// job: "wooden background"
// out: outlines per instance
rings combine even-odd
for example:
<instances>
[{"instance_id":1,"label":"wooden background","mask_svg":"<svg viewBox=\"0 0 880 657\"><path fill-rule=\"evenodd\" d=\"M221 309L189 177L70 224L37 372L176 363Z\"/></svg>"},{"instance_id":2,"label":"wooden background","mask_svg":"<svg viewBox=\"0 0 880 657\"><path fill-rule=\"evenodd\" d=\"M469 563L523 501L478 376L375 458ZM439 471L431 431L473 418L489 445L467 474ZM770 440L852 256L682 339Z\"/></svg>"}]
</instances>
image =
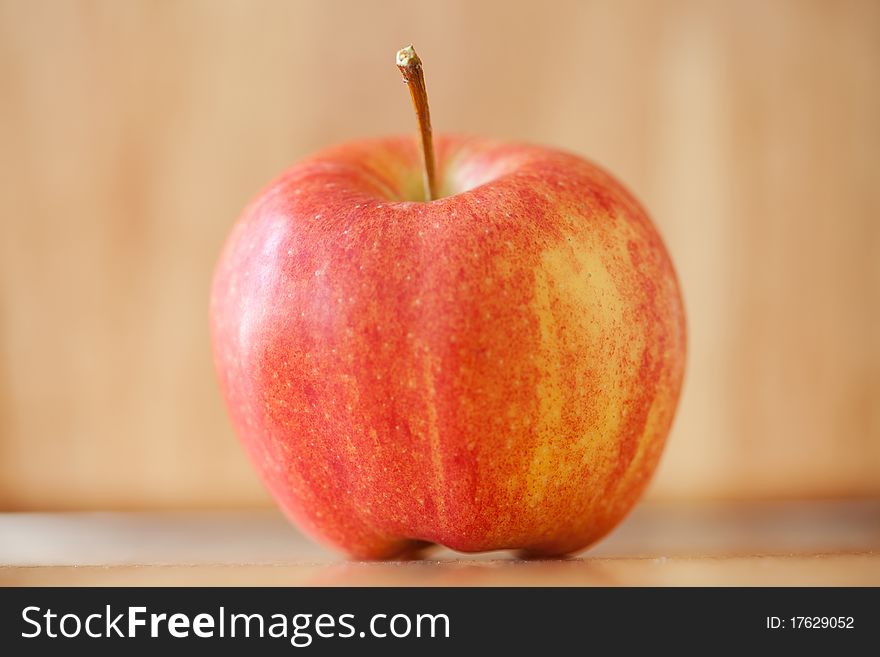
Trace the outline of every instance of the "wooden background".
<instances>
[{"instance_id":1,"label":"wooden background","mask_svg":"<svg viewBox=\"0 0 880 657\"><path fill-rule=\"evenodd\" d=\"M247 199L280 170L319 147L361 136L414 131L414 120L393 59L396 49L412 40L425 61L435 127L547 143L578 152L609 167L643 199L667 240L683 284L690 325L689 365L682 404L652 495L656 498L728 498L880 495L880 62L880 1L788 1L494 2L219 1L0 1L0 510L248 506L268 503L230 429L214 385L205 307L212 266L227 230Z\"/></svg>"}]
</instances>

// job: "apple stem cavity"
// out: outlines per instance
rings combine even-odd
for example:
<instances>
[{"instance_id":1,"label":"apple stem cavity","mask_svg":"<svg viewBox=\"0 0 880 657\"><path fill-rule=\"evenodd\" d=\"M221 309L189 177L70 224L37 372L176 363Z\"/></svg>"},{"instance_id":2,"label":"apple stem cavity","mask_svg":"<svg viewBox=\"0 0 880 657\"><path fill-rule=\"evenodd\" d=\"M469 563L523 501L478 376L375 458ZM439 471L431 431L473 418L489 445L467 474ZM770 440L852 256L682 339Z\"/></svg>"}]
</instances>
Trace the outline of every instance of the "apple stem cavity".
<instances>
[{"instance_id":1,"label":"apple stem cavity","mask_svg":"<svg viewBox=\"0 0 880 657\"><path fill-rule=\"evenodd\" d=\"M404 82L408 86L419 126L421 150L423 156L425 197L428 202L438 198L432 133L428 100L422 63L411 44L397 52L396 63L402 74Z\"/></svg>"}]
</instances>

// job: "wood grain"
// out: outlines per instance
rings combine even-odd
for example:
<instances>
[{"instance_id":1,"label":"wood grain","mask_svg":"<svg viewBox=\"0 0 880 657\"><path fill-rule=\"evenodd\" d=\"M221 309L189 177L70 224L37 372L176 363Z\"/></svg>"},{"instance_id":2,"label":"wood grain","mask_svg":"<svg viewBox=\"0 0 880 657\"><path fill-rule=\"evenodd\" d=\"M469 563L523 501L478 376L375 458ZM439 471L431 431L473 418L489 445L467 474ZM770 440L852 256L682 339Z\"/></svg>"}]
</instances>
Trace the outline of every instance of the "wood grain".
<instances>
[{"instance_id":1,"label":"wood grain","mask_svg":"<svg viewBox=\"0 0 880 657\"><path fill-rule=\"evenodd\" d=\"M599 161L627 182L652 212L678 265L690 321L690 357L681 409L652 497L659 498L880 495L880 129L880 3L869 1L702 2L698 0L525 3L496 0L484 2L203 1L151 2L0 0L0 506L1 510L263 505L268 502L230 431L213 379L206 322L207 286L222 239L246 200L281 169L319 147L361 136L412 131L411 112L393 60L396 49L413 41L425 61L435 130L472 132L557 145Z\"/></svg>"}]
</instances>

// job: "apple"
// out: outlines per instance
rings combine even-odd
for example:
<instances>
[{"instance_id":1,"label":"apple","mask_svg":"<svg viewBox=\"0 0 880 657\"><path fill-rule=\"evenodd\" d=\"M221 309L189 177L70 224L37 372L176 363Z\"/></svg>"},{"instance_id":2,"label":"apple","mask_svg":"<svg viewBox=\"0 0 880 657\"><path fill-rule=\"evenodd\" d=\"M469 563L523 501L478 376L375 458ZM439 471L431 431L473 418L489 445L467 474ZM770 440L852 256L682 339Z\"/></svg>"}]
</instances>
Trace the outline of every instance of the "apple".
<instances>
[{"instance_id":1,"label":"apple","mask_svg":"<svg viewBox=\"0 0 880 657\"><path fill-rule=\"evenodd\" d=\"M579 551L609 532L635 504L656 467L675 412L685 361L685 320L678 283L669 255L645 210L623 186L602 169L574 155L543 147L461 136L441 136L433 144L428 127L428 149L405 137L358 141L330 148L297 164L268 186L246 209L228 237L213 278L210 311L213 347L219 382L233 425L262 479L282 509L303 531L357 559L393 558L433 542L463 552L511 549L542 557ZM427 150L435 167L428 185L422 164Z\"/></svg>"}]
</instances>

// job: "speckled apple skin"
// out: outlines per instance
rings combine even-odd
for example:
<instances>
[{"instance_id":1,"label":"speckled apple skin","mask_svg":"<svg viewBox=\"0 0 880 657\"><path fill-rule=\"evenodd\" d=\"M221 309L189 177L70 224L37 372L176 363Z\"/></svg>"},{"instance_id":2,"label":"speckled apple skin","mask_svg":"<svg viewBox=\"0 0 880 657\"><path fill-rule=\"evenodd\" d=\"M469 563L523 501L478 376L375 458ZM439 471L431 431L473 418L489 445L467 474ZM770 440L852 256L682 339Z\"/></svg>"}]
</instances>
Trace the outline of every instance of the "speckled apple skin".
<instances>
[{"instance_id":1,"label":"speckled apple skin","mask_svg":"<svg viewBox=\"0 0 880 657\"><path fill-rule=\"evenodd\" d=\"M657 464L677 406L685 358L685 321L678 283L668 253L644 209L610 174L575 156L546 148L461 137L440 137L435 145L445 197L429 203L403 200L420 197L420 157L412 137L354 142L324 151L289 169L254 200L233 228L214 274L210 313L216 369L231 419L259 474L285 513L305 532L357 559L392 558L428 541L466 552L506 549L547 556L576 552L608 533L636 503Z\"/></svg>"}]
</instances>

